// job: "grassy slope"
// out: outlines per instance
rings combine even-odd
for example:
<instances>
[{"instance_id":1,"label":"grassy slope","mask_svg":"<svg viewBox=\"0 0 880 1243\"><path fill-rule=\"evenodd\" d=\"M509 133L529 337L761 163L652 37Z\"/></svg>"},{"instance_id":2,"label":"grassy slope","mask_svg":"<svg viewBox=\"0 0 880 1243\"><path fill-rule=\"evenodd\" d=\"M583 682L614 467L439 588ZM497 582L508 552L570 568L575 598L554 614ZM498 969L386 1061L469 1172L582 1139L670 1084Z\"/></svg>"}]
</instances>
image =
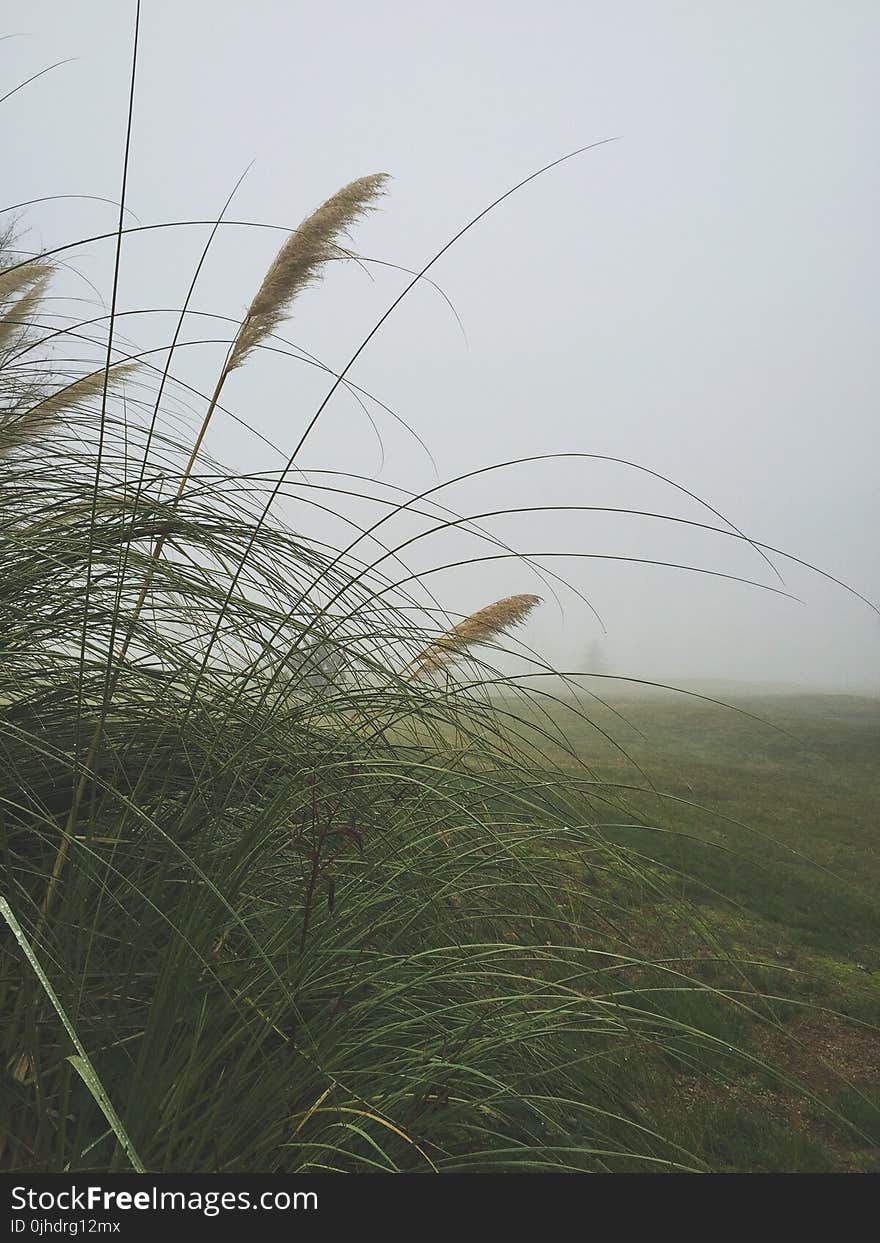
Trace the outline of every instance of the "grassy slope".
<instances>
[{"instance_id":1,"label":"grassy slope","mask_svg":"<svg viewBox=\"0 0 880 1243\"><path fill-rule=\"evenodd\" d=\"M590 718L614 736L668 798L628 794L628 803L652 824L675 830L673 834L635 828L607 830L609 835L681 871L681 894L694 903L706 924L735 952L764 965L750 968L750 977L765 991L784 999L771 1008L781 1030L722 1016L719 1031L771 1061L861 1127L867 1139L830 1125L802 1095L744 1071L723 1089L712 1091L676 1073L674 1094L665 1073L641 1087L653 1117L666 1114L672 1128L724 1169L880 1169L880 920L877 812L880 701L840 696L778 696L735 700L735 706L779 727L774 729L739 714L692 699L665 697L615 698L612 705L630 724L591 704ZM580 755L606 780L641 784L637 770L586 724L561 709L555 714ZM672 912L648 893L631 921L643 925L646 943ZM680 923L675 930L685 954L695 947L692 930Z\"/></svg>"}]
</instances>

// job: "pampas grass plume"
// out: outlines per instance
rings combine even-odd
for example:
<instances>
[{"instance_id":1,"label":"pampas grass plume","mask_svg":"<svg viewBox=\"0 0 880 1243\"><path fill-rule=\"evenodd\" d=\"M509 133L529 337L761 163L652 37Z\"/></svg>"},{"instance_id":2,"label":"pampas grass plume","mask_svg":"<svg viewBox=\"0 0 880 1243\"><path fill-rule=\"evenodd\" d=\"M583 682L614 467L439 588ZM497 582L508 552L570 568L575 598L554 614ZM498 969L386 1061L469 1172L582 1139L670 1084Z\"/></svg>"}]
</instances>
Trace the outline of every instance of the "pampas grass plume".
<instances>
[{"instance_id":1,"label":"pampas grass plume","mask_svg":"<svg viewBox=\"0 0 880 1243\"><path fill-rule=\"evenodd\" d=\"M448 665L469 648L477 644L490 642L505 631L523 622L540 601L540 597L530 594L518 594L498 600L465 618L429 644L415 659L409 667L409 677L414 678L436 671Z\"/></svg>"},{"instance_id":2,"label":"pampas grass plume","mask_svg":"<svg viewBox=\"0 0 880 1243\"><path fill-rule=\"evenodd\" d=\"M105 382L109 388L116 386L137 367L137 363L129 362L115 366L107 373L104 368L80 378L50 394L26 410L0 425L0 456L29 442L46 431L49 424L65 413L73 410L95 397L103 394Z\"/></svg>"},{"instance_id":3,"label":"pampas grass plume","mask_svg":"<svg viewBox=\"0 0 880 1243\"><path fill-rule=\"evenodd\" d=\"M297 294L316 280L323 265L340 254L337 240L359 218L374 207L387 179L387 174L374 174L356 180L344 187L318 208L290 236L278 252L249 308L232 349L226 369L227 373L242 365L250 352L272 333L285 316L290 304Z\"/></svg>"}]
</instances>

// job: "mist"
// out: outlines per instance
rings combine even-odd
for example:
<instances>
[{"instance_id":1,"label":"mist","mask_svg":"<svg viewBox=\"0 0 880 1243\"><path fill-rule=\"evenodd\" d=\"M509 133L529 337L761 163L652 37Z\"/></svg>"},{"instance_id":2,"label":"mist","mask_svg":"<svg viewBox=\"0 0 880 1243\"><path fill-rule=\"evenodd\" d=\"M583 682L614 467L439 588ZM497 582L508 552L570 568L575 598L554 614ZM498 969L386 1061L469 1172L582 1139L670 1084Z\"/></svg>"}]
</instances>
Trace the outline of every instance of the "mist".
<instances>
[{"instance_id":1,"label":"mist","mask_svg":"<svg viewBox=\"0 0 880 1243\"><path fill-rule=\"evenodd\" d=\"M568 151L601 143L534 179L472 227L429 272L384 323L349 375L387 408L337 392L297 460L308 482L343 487L345 473L416 493L493 463L555 455L483 474L438 492L433 499L465 515L524 510L480 519L480 525L530 560L505 557L431 573L430 590L451 614L467 613L505 594L534 591L545 598L521 636L547 665L672 683L723 682L876 693L880 684L880 621L867 603L800 564L734 536L732 530L814 565L874 602L880 599L876 412L879 167L876 161L880 11L873 3L488 3L430 8L402 4L144 3L127 201L130 225L214 220L242 173L227 219L292 227L345 182L375 171L393 175L383 206L358 228L353 248L378 263L342 263L298 302L284 335L338 372L411 277L387 264L418 271L470 220L513 185ZM6 101L5 204L69 195L16 209L22 245L35 252L110 233L70 252L58 295L97 307L95 288L109 289L124 144L134 5L36 3L3 25L17 36L0 43L4 82L18 82L57 60L71 59ZM206 446L214 457L244 471L278 470L329 388L328 375L286 353L264 353L230 382L226 403L259 434L225 417L214 420ZM120 331L141 350L166 344L208 232L206 224L128 234L122 251ZM240 318L285 233L229 223L211 248L192 303L193 310ZM230 325L193 316L174 373L204 391L222 360ZM500 551L458 530L419 541L403 555L410 573ZM332 541L340 521L293 496L281 506L291 524ZM348 513L362 518L372 507L347 499ZM539 577L533 559L566 582Z\"/></svg>"}]
</instances>

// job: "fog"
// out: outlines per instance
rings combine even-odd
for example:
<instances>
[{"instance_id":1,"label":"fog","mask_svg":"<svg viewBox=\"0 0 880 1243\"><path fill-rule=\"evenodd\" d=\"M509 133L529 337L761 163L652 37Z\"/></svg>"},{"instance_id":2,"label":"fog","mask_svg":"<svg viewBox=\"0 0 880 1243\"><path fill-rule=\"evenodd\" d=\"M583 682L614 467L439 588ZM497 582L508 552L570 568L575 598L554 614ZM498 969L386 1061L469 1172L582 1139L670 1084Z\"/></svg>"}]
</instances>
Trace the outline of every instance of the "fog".
<instances>
[{"instance_id":1,"label":"fog","mask_svg":"<svg viewBox=\"0 0 880 1243\"><path fill-rule=\"evenodd\" d=\"M393 175L383 207L356 229L357 253L418 270L484 206L533 171L575 148L613 138L541 175L489 213L430 269L461 321L434 287L418 285L380 328L350 376L399 415L429 447L441 480L502 460L548 454L593 454L639 464L695 493L752 539L793 554L880 602L878 450L878 152L880 9L874 1L771 0L404 4L144 0L126 203L140 223L214 219L244 170L228 218L293 226L346 181L379 170ZM522 506L559 508L483 520L488 529L523 553L569 553L543 563L571 584L554 596L527 565L510 558L432 574L430 587L449 611L465 613L511 592L536 591L546 599L522 636L548 663L674 683L712 680L876 692L880 686L880 620L863 602L794 562L771 556L784 584L752 545L678 522L573 507L628 508L725 528L727 523L656 477L607 460L572 456L497 471L437 495L464 515ZM119 198L135 5L127 0L6 6L0 65L5 90L54 61L73 58L4 102L4 205L60 194ZM419 493L436 483L435 466L411 434L379 406L369 405L384 449L360 406L340 390L297 459L304 470L352 471ZM409 279L391 267L347 263L298 300L284 335L338 371ZM328 387L327 375L281 354L262 353L229 382L226 404L289 453ZM180 307L207 234L205 226L128 234L122 253L120 308ZM194 309L241 317L284 233L229 225L220 231L195 290ZM37 251L115 229L114 205L68 197L19 209L24 245ZM245 470L278 469L280 455L233 420L217 417L207 443L213 456ZM66 294L94 302L86 277L108 295L113 239L67 252ZM182 348L175 372L210 390L225 348L216 342ZM405 557L415 572L482 550L461 535L419 543ZM174 317L126 316L124 334L145 348L165 342ZM330 520L289 501L287 516L302 529L322 531ZM220 338L229 325L192 318L184 338ZM716 572L639 564L635 557Z\"/></svg>"}]
</instances>

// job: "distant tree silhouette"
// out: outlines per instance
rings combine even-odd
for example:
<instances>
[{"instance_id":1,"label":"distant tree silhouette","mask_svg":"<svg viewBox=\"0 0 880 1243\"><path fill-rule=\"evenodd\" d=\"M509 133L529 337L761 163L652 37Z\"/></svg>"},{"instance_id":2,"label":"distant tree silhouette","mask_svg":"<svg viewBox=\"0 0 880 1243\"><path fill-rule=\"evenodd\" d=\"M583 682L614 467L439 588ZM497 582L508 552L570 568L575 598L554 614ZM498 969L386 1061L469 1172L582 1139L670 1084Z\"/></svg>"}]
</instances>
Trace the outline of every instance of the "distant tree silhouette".
<instances>
[{"instance_id":1,"label":"distant tree silhouette","mask_svg":"<svg viewBox=\"0 0 880 1243\"><path fill-rule=\"evenodd\" d=\"M588 644L581 662L580 673L587 674L605 674L609 672L609 663L605 647L601 639L593 639Z\"/></svg>"}]
</instances>

